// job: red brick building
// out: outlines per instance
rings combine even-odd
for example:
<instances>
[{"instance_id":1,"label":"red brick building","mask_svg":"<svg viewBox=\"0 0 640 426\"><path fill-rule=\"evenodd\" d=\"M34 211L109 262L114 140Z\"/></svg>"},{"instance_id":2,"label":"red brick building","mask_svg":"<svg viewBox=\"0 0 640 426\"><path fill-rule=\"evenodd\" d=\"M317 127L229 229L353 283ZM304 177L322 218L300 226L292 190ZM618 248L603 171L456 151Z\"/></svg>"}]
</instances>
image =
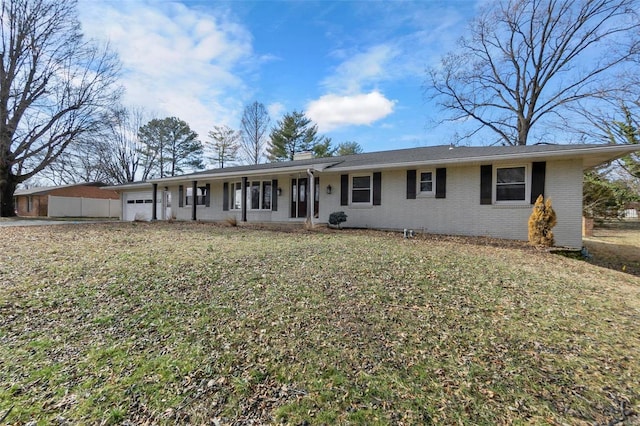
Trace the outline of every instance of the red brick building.
<instances>
[{"instance_id":1,"label":"red brick building","mask_svg":"<svg viewBox=\"0 0 640 426\"><path fill-rule=\"evenodd\" d=\"M104 200L106 199L119 200L119 194L115 191L111 190L101 189L104 184L96 182L93 183L86 183L52 187L44 187L16 190L15 195L14 193L16 209L18 216L49 216L49 203L50 197L63 197L78 198L94 200ZM73 216L83 216L83 214L79 213Z\"/></svg>"}]
</instances>

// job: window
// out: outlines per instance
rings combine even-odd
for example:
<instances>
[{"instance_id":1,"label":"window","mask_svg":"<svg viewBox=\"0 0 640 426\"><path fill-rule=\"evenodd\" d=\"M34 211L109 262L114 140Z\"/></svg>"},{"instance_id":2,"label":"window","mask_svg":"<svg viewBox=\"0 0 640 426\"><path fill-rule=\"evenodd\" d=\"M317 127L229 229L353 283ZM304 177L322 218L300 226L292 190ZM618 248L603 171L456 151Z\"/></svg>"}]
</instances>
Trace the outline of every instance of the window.
<instances>
[{"instance_id":1,"label":"window","mask_svg":"<svg viewBox=\"0 0 640 426\"><path fill-rule=\"evenodd\" d=\"M33 209L33 200L32 196L28 196L27 199L27 212L31 212Z\"/></svg>"},{"instance_id":2,"label":"window","mask_svg":"<svg viewBox=\"0 0 640 426\"><path fill-rule=\"evenodd\" d=\"M365 176L352 176L352 182L351 203L371 203L371 175Z\"/></svg>"},{"instance_id":3,"label":"window","mask_svg":"<svg viewBox=\"0 0 640 426\"><path fill-rule=\"evenodd\" d=\"M250 183L249 190L247 194L248 197L247 204L251 208L249 209L255 210L260 208L260 200L261 182L255 181Z\"/></svg>"},{"instance_id":4,"label":"window","mask_svg":"<svg viewBox=\"0 0 640 426\"><path fill-rule=\"evenodd\" d=\"M422 194L433 194L434 188L434 173L431 171L420 172L419 191Z\"/></svg>"},{"instance_id":5,"label":"window","mask_svg":"<svg viewBox=\"0 0 640 426\"><path fill-rule=\"evenodd\" d=\"M240 182L230 183L231 189L230 193L231 199L231 209L240 210L242 207L242 183Z\"/></svg>"},{"instance_id":6,"label":"window","mask_svg":"<svg viewBox=\"0 0 640 426\"><path fill-rule=\"evenodd\" d=\"M196 192L196 205L205 205L207 188L205 185L201 187L197 187ZM186 194L185 205L192 205L193 201L193 187L186 187Z\"/></svg>"},{"instance_id":7,"label":"window","mask_svg":"<svg viewBox=\"0 0 640 426\"><path fill-rule=\"evenodd\" d=\"M271 210L272 206L272 198L273 194L271 181L252 181L247 183L247 187L246 204L248 209L253 210ZM232 209L238 210L242 209L242 182L236 182L234 183L230 183L230 204Z\"/></svg>"},{"instance_id":8,"label":"window","mask_svg":"<svg viewBox=\"0 0 640 426\"><path fill-rule=\"evenodd\" d=\"M528 174L525 166L520 166L518 167L504 167L495 169L495 174L496 190L495 194L497 202L504 201L508 202L521 201L526 201L527 185L526 175Z\"/></svg>"},{"instance_id":9,"label":"window","mask_svg":"<svg viewBox=\"0 0 640 426\"><path fill-rule=\"evenodd\" d=\"M262 193L262 208L265 209L269 210L271 209L272 191L272 183L269 181L265 181L262 185L263 190Z\"/></svg>"}]
</instances>

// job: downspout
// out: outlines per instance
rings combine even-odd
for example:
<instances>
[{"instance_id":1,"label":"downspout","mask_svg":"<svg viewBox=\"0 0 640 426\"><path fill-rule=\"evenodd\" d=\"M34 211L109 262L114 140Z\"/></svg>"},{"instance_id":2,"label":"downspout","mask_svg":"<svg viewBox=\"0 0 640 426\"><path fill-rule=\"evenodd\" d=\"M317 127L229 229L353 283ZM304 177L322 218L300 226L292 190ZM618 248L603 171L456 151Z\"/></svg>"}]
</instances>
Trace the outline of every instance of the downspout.
<instances>
[{"instance_id":1,"label":"downspout","mask_svg":"<svg viewBox=\"0 0 640 426\"><path fill-rule=\"evenodd\" d=\"M313 229L315 223L313 222L315 213L314 211L315 201L315 185L313 172L309 169L306 169L307 173L309 177L309 193L310 195L307 200L309 208L307 209L308 213L308 222Z\"/></svg>"}]
</instances>

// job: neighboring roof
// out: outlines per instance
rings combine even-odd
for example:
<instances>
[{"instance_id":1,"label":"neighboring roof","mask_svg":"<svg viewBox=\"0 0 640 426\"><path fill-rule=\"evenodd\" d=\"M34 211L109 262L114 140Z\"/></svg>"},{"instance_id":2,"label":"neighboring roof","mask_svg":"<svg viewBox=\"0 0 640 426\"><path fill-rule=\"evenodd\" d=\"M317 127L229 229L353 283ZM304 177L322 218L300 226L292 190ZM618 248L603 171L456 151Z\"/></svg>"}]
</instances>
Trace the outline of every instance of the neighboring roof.
<instances>
[{"instance_id":1,"label":"neighboring roof","mask_svg":"<svg viewBox=\"0 0 640 426\"><path fill-rule=\"evenodd\" d=\"M60 189L67 188L82 186L103 187L106 185L101 182L90 182L88 183L82 183L63 185L59 186L43 187L37 187L26 189L19 189L15 191L14 196L31 195L42 195L47 194L52 191Z\"/></svg>"},{"instance_id":2,"label":"neighboring roof","mask_svg":"<svg viewBox=\"0 0 640 426\"><path fill-rule=\"evenodd\" d=\"M266 174L274 175L305 171L309 169L316 171L344 171L374 169L386 169L440 165L445 166L480 164L499 161L543 161L551 159L582 159L584 168L586 169L640 150L639 145L596 145L592 144L570 145L536 144L538 145L513 146L454 147L447 145L383 151L336 157L318 158L213 169L174 177L152 179L146 182L107 187L111 189L133 189L137 186L143 187L155 183L163 183L204 179L209 179Z\"/></svg>"},{"instance_id":3,"label":"neighboring roof","mask_svg":"<svg viewBox=\"0 0 640 426\"><path fill-rule=\"evenodd\" d=\"M141 189L146 189L152 184L146 181L141 181L137 182L132 182L121 184L105 186L100 189L111 190L118 190Z\"/></svg>"}]
</instances>

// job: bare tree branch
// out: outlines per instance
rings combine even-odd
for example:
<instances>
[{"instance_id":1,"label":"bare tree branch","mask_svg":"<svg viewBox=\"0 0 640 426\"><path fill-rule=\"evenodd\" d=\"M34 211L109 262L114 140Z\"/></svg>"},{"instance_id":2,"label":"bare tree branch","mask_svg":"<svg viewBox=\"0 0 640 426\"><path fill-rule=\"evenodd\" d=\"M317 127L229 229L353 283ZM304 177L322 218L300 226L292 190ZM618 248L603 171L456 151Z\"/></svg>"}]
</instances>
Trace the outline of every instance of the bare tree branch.
<instances>
[{"instance_id":1,"label":"bare tree branch","mask_svg":"<svg viewBox=\"0 0 640 426\"><path fill-rule=\"evenodd\" d=\"M425 89L427 96L438 103L449 115L441 121L471 119L478 125L470 134L485 128L496 134L505 145L525 145L529 139L532 128L540 122L552 122L556 114L582 101L598 100L621 93L622 88L614 77L628 66L632 66L640 53L640 23L637 0L505 0L482 12L473 22L469 36L461 40L458 51L444 56L439 67L430 69Z\"/></svg>"},{"instance_id":2,"label":"bare tree branch","mask_svg":"<svg viewBox=\"0 0 640 426\"><path fill-rule=\"evenodd\" d=\"M114 103L120 92L115 84L119 63L108 47L99 47L83 40L74 0L2 0L0 17L0 216L14 215L13 193L17 184L38 174L59 158L73 143L99 130L104 109Z\"/></svg>"}]
</instances>

